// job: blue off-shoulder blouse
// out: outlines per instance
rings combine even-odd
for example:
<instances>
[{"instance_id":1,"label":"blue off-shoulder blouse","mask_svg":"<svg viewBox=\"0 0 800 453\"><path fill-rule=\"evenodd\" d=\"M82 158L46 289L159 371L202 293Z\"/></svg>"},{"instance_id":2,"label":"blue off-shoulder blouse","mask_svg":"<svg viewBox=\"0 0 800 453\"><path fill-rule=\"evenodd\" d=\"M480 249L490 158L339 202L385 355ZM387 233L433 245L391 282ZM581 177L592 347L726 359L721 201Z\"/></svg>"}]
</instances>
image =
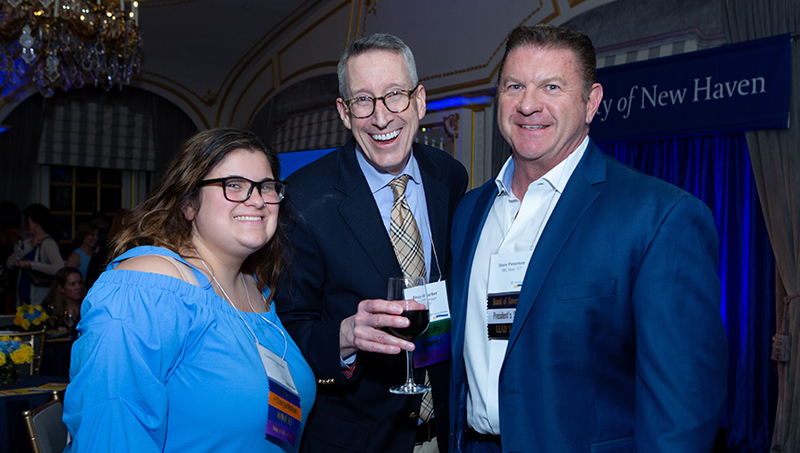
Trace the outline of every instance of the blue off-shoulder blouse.
<instances>
[{"instance_id":1,"label":"blue off-shoulder blouse","mask_svg":"<svg viewBox=\"0 0 800 453\"><path fill-rule=\"evenodd\" d=\"M78 326L80 336L73 345L69 385L66 391L63 418L73 438L65 452L284 452L297 452L300 442L299 436L293 447L265 436L269 398L268 381L251 330L260 344L280 356L284 355L301 399L301 433L314 401L316 388L313 372L280 322L272 302L269 313L241 313L216 294L207 278L197 269L192 267L200 287L166 275L125 270L103 272L82 304L82 318ZM109 266L109 270L125 259L143 255L165 255L186 263L181 257L166 249L155 247L137 247L117 258Z\"/></svg>"}]
</instances>

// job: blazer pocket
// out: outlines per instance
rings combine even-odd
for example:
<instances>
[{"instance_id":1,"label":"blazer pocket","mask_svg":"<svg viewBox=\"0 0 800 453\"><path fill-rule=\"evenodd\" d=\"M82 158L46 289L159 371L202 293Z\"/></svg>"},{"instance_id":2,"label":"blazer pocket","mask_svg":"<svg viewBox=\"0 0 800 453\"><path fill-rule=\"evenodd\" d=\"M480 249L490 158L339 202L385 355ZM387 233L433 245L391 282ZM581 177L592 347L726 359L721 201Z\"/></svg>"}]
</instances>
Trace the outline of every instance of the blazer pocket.
<instances>
[{"instance_id":1,"label":"blazer pocket","mask_svg":"<svg viewBox=\"0 0 800 453\"><path fill-rule=\"evenodd\" d=\"M560 285L556 287L558 300L569 300L601 297L616 294L616 279L566 285Z\"/></svg>"},{"instance_id":2,"label":"blazer pocket","mask_svg":"<svg viewBox=\"0 0 800 453\"><path fill-rule=\"evenodd\" d=\"M635 453L634 441L633 437L622 438L613 440L596 443L590 446L590 451L593 453Z\"/></svg>"}]
</instances>

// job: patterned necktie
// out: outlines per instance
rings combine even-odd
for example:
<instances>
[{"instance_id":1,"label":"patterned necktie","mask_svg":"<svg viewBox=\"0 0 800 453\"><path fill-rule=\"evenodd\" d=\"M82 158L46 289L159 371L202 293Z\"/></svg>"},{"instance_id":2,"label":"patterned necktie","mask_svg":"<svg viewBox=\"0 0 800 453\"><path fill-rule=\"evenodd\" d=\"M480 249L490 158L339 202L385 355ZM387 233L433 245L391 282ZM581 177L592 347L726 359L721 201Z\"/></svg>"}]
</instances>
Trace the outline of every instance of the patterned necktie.
<instances>
[{"instance_id":1,"label":"patterned necktie","mask_svg":"<svg viewBox=\"0 0 800 453\"><path fill-rule=\"evenodd\" d=\"M391 211L390 236L399 263L405 277L421 276L426 277L426 272L423 247L418 227L405 196L409 175L402 175L389 183L394 195L394 200Z\"/></svg>"},{"instance_id":2,"label":"patterned necktie","mask_svg":"<svg viewBox=\"0 0 800 453\"><path fill-rule=\"evenodd\" d=\"M409 175L403 175L396 178L389 183L394 195L394 200L391 212L390 235L398 261L405 277L420 276L427 277L423 247L418 227L408 204L405 193ZM423 422L428 422L433 415L432 390L423 394L420 410L420 417ZM429 385L430 380L426 369L424 385Z\"/></svg>"}]
</instances>

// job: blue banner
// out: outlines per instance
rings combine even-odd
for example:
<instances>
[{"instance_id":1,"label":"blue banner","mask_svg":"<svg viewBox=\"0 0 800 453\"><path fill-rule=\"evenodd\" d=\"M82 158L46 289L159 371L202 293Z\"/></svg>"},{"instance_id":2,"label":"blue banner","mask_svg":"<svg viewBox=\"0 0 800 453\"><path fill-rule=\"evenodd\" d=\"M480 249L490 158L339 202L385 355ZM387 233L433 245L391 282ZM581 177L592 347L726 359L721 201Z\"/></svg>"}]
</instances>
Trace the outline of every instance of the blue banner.
<instances>
[{"instance_id":1,"label":"blue banner","mask_svg":"<svg viewBox=\"0 0 800 453\"><path fill-rule=\"evenodd\" d=\"M590 135L597 142L640 140L661 137L759 129L774 129L787 128L789 121L791 63L791 43L789 34L663 58L599 69L596 79L602 84L604 93L602 102L591 124Z\"/></svg>"}]
</instances>

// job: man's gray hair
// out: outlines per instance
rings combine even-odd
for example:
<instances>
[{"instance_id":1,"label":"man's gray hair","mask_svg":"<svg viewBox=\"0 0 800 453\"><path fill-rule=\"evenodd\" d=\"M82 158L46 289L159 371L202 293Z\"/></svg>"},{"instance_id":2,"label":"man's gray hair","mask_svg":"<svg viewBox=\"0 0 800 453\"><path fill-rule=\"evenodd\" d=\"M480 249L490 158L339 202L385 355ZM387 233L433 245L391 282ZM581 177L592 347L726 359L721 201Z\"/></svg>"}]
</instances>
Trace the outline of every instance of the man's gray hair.
<instances>
[{"instance_id":1,"label":"man's gray hair","mask_svg":"<svg viewBox=\"0 0 800 453\"><path fill-rule=\"evenodd\" d=\"M338 65L337 71L339 86L339 94L341 98L346 100L350 98L349 89L346 78L346 66L349 59L374 50L381 50L395 53L403 56L411 85L409 89L416 87L418 83L418 79L414 57L409 47L399 38L393 35L385 33L378 33L357 39L350 44L340 59Z\"/></svg>"}]
</instances>

